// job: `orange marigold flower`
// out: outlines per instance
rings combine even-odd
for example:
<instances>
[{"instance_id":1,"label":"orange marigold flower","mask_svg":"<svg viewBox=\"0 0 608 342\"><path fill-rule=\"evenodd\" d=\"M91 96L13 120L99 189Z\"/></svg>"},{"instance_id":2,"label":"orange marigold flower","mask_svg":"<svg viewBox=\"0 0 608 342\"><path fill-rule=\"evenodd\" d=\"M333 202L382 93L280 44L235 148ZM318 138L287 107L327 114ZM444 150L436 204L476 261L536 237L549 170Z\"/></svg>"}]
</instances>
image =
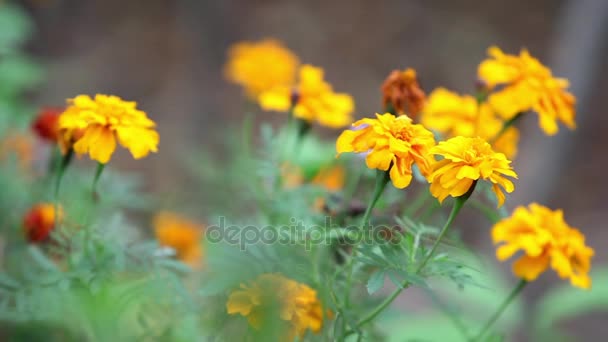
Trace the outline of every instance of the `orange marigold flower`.
<instances>
[{"instance_id":1,"label":"orange marigold flower","mask_svg":"<svg viewBox=\"0 0 608 342\"><path fill-rule=\"evenodd\" d=\"M42 203L34 206L24 215L23 222L23 227L27 240L33 243L38 243L46 240L55 227L55 223L56 219L55 214L55 205L48 203ZM59 208L57 221L61 222L63 218L63 210Z\"/></svg>"},{"instance_id":2,"label":"orange marigold flower","mask_svg":"<svg viewBox=\"0 0 608 342\"><path fill-rule=\"evenodd\" d=\"M59 134L59 117L64 109L58 108L52 108L43 108L38 114L38 115L32 124L32 130L42 139L52 143L58 143L60 135Z\"/></svg>"},{"instance_id":3,"label":"orange marigold flower","mask_svg":"<svg viewBox=\"0 0 608 342\"><path fill-rule=\"evenodd\" d=\"M187 264L194 267L200 266L203 254L201 240L204 227L201 225L176 214L168 212L161 212L155 216L153 222L156 238L161 246L169 247L174 250L177 258Z\"/></svg>"},{"instance_id":4,"label":"orange marigold flower","mask_svg":"<svg viewBox=\"0 0 608 342\"><path fill-rule=\"evenodd\" d=\"M588 274L591 267L591 259L594 254L594 250L585 244L585 236L578 230L569 226L565 221L561 210L552 211L548 208L532 202L527 208L522 206L516 208L511 216L496 223L492 229L492 238L495 244L499 244L496 253L497 258L501 261L509 259L520 250L524 253L513 265L513 271L517 276L529 281L533 281L550 266L562 279L569 278L573 286L587 289L591 287L591 279Z\"/></svg>"},{"instance_id":5,"label":"orange marigold flower","mask_svg":"<svg viewBox=\"0 0 608 342\"><path fill-rule=\"evenodd\" d=\"M267 273L259 276L248 284L241 284L239 290L235 290L230 294L226 305L228 314L239 314L246 317L250 325L256 329L260 329L267 324L275 324L281 322L285 331L285 341L291 341L296 337L302 337L308 329L317 334L323 326L323 309L315 290L304 284L295 281L277 273ZM272 319L273 313L278 316L271 322L265 322L265 319Z\"/></svg>"},{"instance_id":6,"label":"orange marigold flower","mask_svg":"<svg viewBox=\"0 0 608 342\"><path fill-rule=\"evenodd\" d=\"M434 164L432 173L428 179L431 183L430 190L431 194L441 202L449 196L459 197L467 193L476 181L480 179L487 180L493 184L493 190L497 196L499 208L504 203L505 197L503 189L510 194L514 189L514 184L504 176L518 178L510 165L511 161L503 154L494 152L489 144L483 139L478 137L474 138L458 136L442 142L431 149L430 153L444 157L445 158Z\"/></svg>"},{"instance_id":7,"label":"orange marigold flower","mask_svg":"<svg viewBox=\"0 0 608 342\"><path fill-rule=\"evenodd\" d=\"M344 168L340 165L335 165L326 168L322 168L312 180L311 183L322 187L330 192L335 192L340 191L344 187L345 179L345 172Z\"/></svg>"},{"instance_id":8,"label":"orange marigold flower","mask_svg":"<svg viewBox=\"0 0 608 342\"><path fill-rule=\"evenodd\" d=\"M351 96L347 94L334 92L330 84L324 80L324 71L320 68L309 65L303 65L299 71L299 80L295 87L289 86L277 86L261 94L258 99L260 104L263 109L287 112L293 107L293 116L309 122L315 121L324 126L335 128L343 127L352 121L352 113L354 110L354 102Z\"/></svg>"},{"instance_id":9,"label":"orange marigold flower","mask_svg":"<svg viewBox=\"0 0 608 342\"><path fill-rule=\"evenodd\" d=\"M347 152L367 152L366 163L368 168L386 171L390 169L390 177L394 186L398 188L406 188L412 180L412 166L415 162L423 175L428 176L431 170L431 166L435 161L429 150L435 145L434 134L420 124L413 124L411 119L405 115L396 117L388 112L382 115L376 114L376 119L366 118L353 123L354 130L346 130L337 138L336 147L338 155Z\"/></svg>"},{"instance_id":10,"label":"orange marigold flower","mask_svg":"<svg viewBox=\"0 0 608 342\"><path fill-rule=\"evenodd\" d=\"M252 99L256 100L261 93L269 90L277 86L291 86L294 82L299 61L296 55L291 51L282 45L279 41L272 39L265 39L258 42L239 42L230 47L228 54L228 61L224 70L227 79L244 87L247 95Z\"/></svg>"},{"instance_id":11,"label":"orange marigold flower","mask_svg":"<svg viewBox=\"0 0 608 342\"><path fill-rule=\"evenodd\" d=\"M502 86L499 90L491 94L488 100L494 109L507 120L512 118L519 113L531 110L537 112L541 129L548 135L555 135L558 131L558 120L571 129L575 129L575 97L567 91L569 84L568 80L553 77L551 70L542 64L535 58L530 55L526 49L522 50L518 56L503 53L498 47L493 46L488 49L489 58L484 61L479 65L478 72L479 77L491 88Z\"/></svg>"},{"instance_id":12,"label":"orange marigold flower","mask_svg":"<svg viewBox=\"0 0 608 342\"><path fill-rule=\"evenodd\" d=\"M426 127L444 134L448 138L456 136L474 137L478 136L488 141L492 141L502 130L504 123L494 112L488 103L479 104L473 96L467 95L462 96L443 88L438 88L431 93L424 108L421 123ZM512 125L491 145L497 152L501 152L511 159L516 156L519 137L519 130Z\"/></svg>"},{"instance_id":13,"label":"orange marigold flower","mask_svg":"<svg viewBox=\"0 0 608 342\"><path fill-rule=\"evenodd\" d=\"M414 69L409 68L403 71L397 70L392 71L385 80L381 88L383 96L383 106L386 109L390 103L396 114L403 114L408 113L411 117L415 117L423 108L426 96L424 91L421 88L418 82L416 72Z\"/></svg>"},{"instance_id":14,"label":"orange marigold flower","mask_svg":"<svg viewBox=\"0 0 608 342\"><path fill-rule=\"evenodd\" d=\"M159 142L159 135L155 129L156 124L147 117L146 113L136 108L136 102L125 101L116 96L98 94L93 98L87 95L80 95L68 100L68 106L59 119L59 127L64 140L68 140L72 143L74 151L79 155L88 153L90 158L104 164L109 161L116 148L116 141L129 150L135 159L143 158L151 152L157 152L157 146Z\"/></svg>"}]
</instances>

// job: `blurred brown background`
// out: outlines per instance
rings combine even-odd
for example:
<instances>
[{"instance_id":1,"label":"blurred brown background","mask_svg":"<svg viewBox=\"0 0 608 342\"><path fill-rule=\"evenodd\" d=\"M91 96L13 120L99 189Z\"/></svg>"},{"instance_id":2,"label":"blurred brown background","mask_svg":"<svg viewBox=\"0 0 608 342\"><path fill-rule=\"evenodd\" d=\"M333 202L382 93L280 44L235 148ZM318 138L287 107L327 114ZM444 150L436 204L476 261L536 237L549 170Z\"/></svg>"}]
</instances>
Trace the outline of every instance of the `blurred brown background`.
<instances>
[{"instance_id":1,"label":"blurred brown background","mask_svg":"<svg viewBox=\"0 0 608 342\"><path fill-rule=\"evenodd\" d=\"M578 97L578 129L572 132L562 127L558 137L548 138L538 129L536 115L530 115L524 120L520 153L514 165L520 175L517 191L508 203L509 207L536 201L554 208L563 208L570 223L583 231L596 251L595 265L608 261L602 247L608 242L608 230L604 226L608 180L605 176L608 117L604 112L605 90L608 86L608 19L608 0L424 1L313 0L309 1L163 0L31 0L23 2L35 19L37 32L29 50L47 64L48 81L36 96L36 102L42 105L61 105L65 98L81 93L110 93L136 101L158 122L161 135L160 154L135 163L125 154L120 155L118 168L145 172L148 185L159 191L171 192L189 187L180 159L195 145L219 150L224 139L232 134L226 127L237 124L243 117L244 108L240 89L223 81L222 70L226 50L231 43L239 40L275 37L283 41L306 62L324 67L335 88L355 96L358 117L370 115L379 108L379 85L391 69L415 67L427 92L440 85L461 92L473 92L477 64L484 58L487 47L494 44L513 54L523 46L553 68L554 74L571 79L572 92ZM599 336L608 315L595 315L579 321L571 329L581 336ZM531 300L555 279L554 275L542 277L527 294ZM489 252L493 249L485 231L474 239ZM277 114L261 114L261 120L283 120Z\"/></svg>"}]
</instances>

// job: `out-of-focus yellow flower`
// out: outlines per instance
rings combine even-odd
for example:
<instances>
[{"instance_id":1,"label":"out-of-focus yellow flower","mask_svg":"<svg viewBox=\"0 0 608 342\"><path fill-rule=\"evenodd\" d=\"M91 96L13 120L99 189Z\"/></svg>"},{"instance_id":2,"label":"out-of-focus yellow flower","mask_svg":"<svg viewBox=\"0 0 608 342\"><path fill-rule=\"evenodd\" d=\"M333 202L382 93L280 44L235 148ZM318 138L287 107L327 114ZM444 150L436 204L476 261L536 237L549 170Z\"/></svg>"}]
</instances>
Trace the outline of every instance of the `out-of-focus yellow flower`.
<instances>
[{"instance_id":1,"label":"out-of-focus yellow flower","mask_svg":"<svg viewBox=\"0 0 608 342\"><path fill-rule=\"evenodd\" d=\"M342 93L335 93L330 84L324 80L324 74L323 69L309 65L303 65L299 71L299 79L295 87L287 86L277 86L268 91L264 92L260 95L259 100L261 107L266 110L273 110L287 112L293 105L293 116L309 122L315 121L324 126L335 128L343 127L352 122L352 113L354 109L354 101L350 95Z\"/></svg>"},{"instance_id":2,"label":"out-of-focus yellow flower","mask_svg":"<svg viewBox=\"0 0 608 342\"><path fill-rule=\"evenodd\" d=\"M503 53L498 47L492 46L488 51L490 58L483 61L478 67L478 75L491 89L502 85L501 89L491 94L488 100L494 109L507 120L513 118L516 114L531 110L538 113L540 126L547 135L553 135L558 132L558 120L571 129L575 129L575 97L567 91L569 84L568 80L553 77L550 69L543 65L535 58L530 55L526 49L522 50L518 56Z\"/></svg>"},{"instance_id":3,"label":"out-of-focus yellow flower","mask_svg":"<svg viewBox=\"0 0 608 342\"><path fill-rule=\"evenodd\" d=\"M20 167L25 171L30 170L32 164L34 160L34 145L30 136L20 133L16 133L7 135L0 143L0 161L4 160L13 154L15 155Z\"/></svg>"},{"instance_id":4,"label":"out-of-focus yellow flower","mask_svg":"<svg viewBox=\"0 0 608 342\"><path fill-rule=\"evenodd\" d=\"M23 227L27 240L33 243L39 243L46 240L55 227L55 206L50 203L41 203L34 206L24 215L23 222ZM57 221L61 222L64 216L62 208L59 206Z\"/></svg>"},{"instance_id":5,"label":"out-of-focus yellow flower","mask_svg":"<svg viewBox=\"0 0 608 342\"><path fill-rule=\"evenodd\" d=\"M478 136L488 141L492 141L502 129L504 121L497 117L489 104L483 103L479 105L477 100L469 95L461 96L444 88L438 88L431 93L424 108L421 123L426 127L444 134L448 138L456 136L474 137ZM510 127L491 145L497 152L501 152L511 159L515 157L520 133L516 127Z\"/></svg>"},{"instance_id":6,"label":"out-of-focus yellow flower","mask_svg":"<svg viewBox=\"0 0 608 342\"><path fill-rule=\"evenodd\" d=\"M496 223L492 229L492 238L495 244L501 244L497 249L496 256L501 262L510 258L520 250L524 254L513 265L513 271L517 276L529 281L533 281L550 266L554 269L561 278L569 278L572 285L578 287L586 289L591 288L591 279L588 274L591 267L591 259L594 254L593 249L585 245L585 236L578 230L569 226L565 221L561 210L554 211L533 202L527 208L522 206L516 208L511 216Z\"/></svg>"},{"instance_id":7,"label":"out-of-focus yellow flower","mask_svg":"<svg viewBox=\"0 0 608 342\"><path fill-rule=\"evenodd\" d=\"M59 119L59 127L63 136L72 141L74 150L78 155L88 153L90 158L104 164L109 161L116 147L116 139L124 147L128 149L135 159L143 158L151 152L157 152L157 146L159 142L159 135L155 129L155 123L147 117L146 113L136 108L136 102L125 101L116 96L112 96L97 94L94 99L87 95L80 95L68 100L68 106Z\"/></svg>"},{"instance_id":8,"label":"out-of-focus yellow flower","mask_svg":"<svg viewBox=\"0 0 608 342\"><path fill-rule=\"evenodd\" d=\"M424 92L421 88L418 82L416 72L414 69L409 68L403 71L395 70L391 72L384 82L381 88L383 96L383 105L385 109L390 104L397 114L404 114L408 113L410 117L415 118L423 108L426 96Z\"/></svg>"},{"instance_id":9,"label":"out-of-focus yellow flower","mask_svg":"<svg viewBox=\"0 0 608 342\"><path fill-rule=\"evenodd\" d=\"M431 166L435 161L429 150L435 145L434 135L423 126L418 124L413 124L411 119L405 115L396 117L388 112L382 115L376 114L376 119L366 118L353 123L354 130L345 130L338 138L336 144L338 155L347 152L367 152L366 163L369 168L385 171L390 170L390 177L395 187L404 188L410 184L412 177L412 166L415 162L423 175L428 176L431 170Z\"/></svg>"},{"instance_id":10,"label":"out-of-focus yellow flower","mask_svg":"<svg viewBox=\"0 0 608 342\"><path fill-rule=\"evenodd\" d=\"M297 69L299 62L297 56L278 41L273 39L265 39L258 42L251 42L247 41L237 43L231 46L228 52L228 61L224 69L225 74L228 80L244 87L246 93L251 99L256 100L260 94L273 88L279 86L283 86L288 87L294 84Z\"/></svg>"},{"instance_id":11,"label":"out-of-focus yellow flower","mask_svg":"<svg viewBox=\"0 0 608 342\"><path fill-rule=\"evenodd\" d=\"M204 227L201 225L176 214L168 212L161 212L155 216L153 222L156 238L160 245L172 248L175 252L178 259L191 266L195 267L200 266L202 257L202 249L201 240Z\"/></svg>"},{"instance_id":12,"label":"out-of-focus yellow flower","mask_svg":"<svg viewBox=\"0 0 608 342\"><path fill-rule=\"evenodd\" d=\"M286 341L290 341L297 337L302 337L309 329L315 333L319 332L323 323L323 310L315 290L304 284L297 282L277 273L267 273L259 276L253 281L247 284L241 284L240 289L234 291L230 294L226 305L228 314L238 314L247 317L249 324L258 330L267 324L284 324ZM279 317L270 317L275 313ZM266 322L270 318L273 322Z\"/></svg>"},{"instance_id":13,"label":"out-of-focus yellow flower","mask_svg":"<svg viewBox=\"0 0 608 342\"><path fill-rule=\"evenodd\" d=\"M322 187L330 192L335 192L340 191L344 187L345 179L345 172L344 168L340 165L333 165L333 166L321 169L315 176L312 180L311 183Z\"/></svg>"},{"instance_id":14,"label":"out-of-focus yellow flower","mask_svg":"<svg viewBox=\"0 0 608 342\"><path fill-rule=\"evenodd\" d=\"M511 163L504 154L494 152L489 144L481 138L477 137L473 138L460 136L441 142L429 151L433 154L443 156L442 160L434 164L432 173L428 179L431 183L430 192L441 202L449 196L458 197L467 193L476 180L482 179L493 183L493 190L497 196L499 208L504 203L505 197L503 189L510 194L514 189L514 184L504 176L517 178L517 175L509 164Z\"/></svg>"}]
</instances>

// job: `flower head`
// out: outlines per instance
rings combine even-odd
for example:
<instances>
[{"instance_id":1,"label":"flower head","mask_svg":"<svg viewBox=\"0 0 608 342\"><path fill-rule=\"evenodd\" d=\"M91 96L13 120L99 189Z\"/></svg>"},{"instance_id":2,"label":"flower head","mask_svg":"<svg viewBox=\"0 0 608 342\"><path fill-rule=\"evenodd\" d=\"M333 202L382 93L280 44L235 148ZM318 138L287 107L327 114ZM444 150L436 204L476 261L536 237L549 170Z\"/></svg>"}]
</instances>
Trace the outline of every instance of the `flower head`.
<instances>
[{"instance_id":1,"label":"flower head","mask_svg":"<svg viewBox=\"0 0 608 342\"><path fill-rule=\"evenodd\" d=\"M187 264L194 266L200 265L202 254L202 250L201 239L203 231L203 227L196 223L173 213L167 212L161 212L155 216L153 223L156 237L160 245L172 248L175 252L177 258Z\"/></svg>"},{"instance_id":2,"label":"flower head","mask_svg":"<svg viewBox=\"0 0 608 342\"><path fill-rule=\"evenodd\" d=\"M435 160L429 151L435 144L434 135L421 125L412 123L411 119L405 115L396 117L388 112L382 115L376 114L377 119L365 118L352 124L358 130L346 130L338 138L336 144L338 155L347 152L367 152L366 163L369 168L385 171L390 170L390 177L395 187L404 188L410 184L412 177L412 166L415 162L423 175L430 175L431 167Z\"/></svg>"},{"instance_id":3,"label":"flower head","mask_svg":"<svg viewBox=\"0 0 608 342\"><path fill-rule=\"evenodd\" d=\"M335 93L330 84L324 80L324 74L323 69L309 65L303 65L299 71L299 79L295 87L289 86L277 86L268 91L264 92L260 95L259 100L261 107L266 110L287 111L293 107L293 116L309 122L315 121L324 126L335 128L343 127L352 121L352 113L354 109L354 102L350 95L342 93Z\"/></svg>"},{"instance_id":4,"label":"flower head","mask_svg":"<svg viewBox=\"0 0 608 342\"><path fill-rule=\"evenodd\" d=\"M297 282L277 273L267 273L259 276L253 281L247 284L241 284L240 289L234 291L230 294L226 305L228 314L238 314L247 317L249 323L252 327L259 329L269 323L283 322L286 333L286 340L293 340L296 336L301 337L309 330L316 333L320 331L323 323L323 310L315 290L304 284ZM265 322L270 318L274 322ZM275 313L278 317L271 317Z\"/></svg>"},{"instance_id":5,"label":"flower head","mask_svg":"<svg viewBox=\"0 0 608 342\"><path fill-rule=\"evenodd\" d=\"M585 245L585 236L578 230L569 226L565 221L561 210L554 211L533 202L527 208L522 206L516 208L511 216L496 223L492 229L492 238L495 244L500 244L496 252L496 256L501 262L510 258L520 250L524 253L513 265L513 271L517 276L529 281L533 281L550 266L554 269L561 278L569 278L572 285L586 289L591 287L591 279L588 274L591 267L591 258L594 254L593 249Z\"/></svg>"},{"instance_id":6,"label":"flower head","mask_svg":"<svg viewBox=\"0 0 608 342\"><path fill-rule=\"evenodd\" d=\"M157 146L159 142L159 135L155 129L155 123L147 117L146 113L136 108L136 102L125 101L116 96L98 95L93 98L87 95L79 95L72 99L68 100L68 106L59 119L59 127L65 140L69 140L75 152L80 155L88 153L90 158L104 164L109 161L116 147L116 139L124 147L128 149L136 160L142 158L153 152L157 152Z\"/></svg>"},{"instance_id":7,"label":"flower head","mask_svg":"<svg viewBox=\"0 0 608 342\"><path fill-rule=\"evenodd\" d=\"M411 117L415 117L421 111L425 101L425 94L418 82L415 69L409 68L403 71L397 70L392 71L385 80L381 88L383 96L383 105L385 109L390 103L396 114L403 114L408 113Z\"/></svg>"},{"instance_id":8,"label":"flower head","mask_svg":"<svg viewBox=\"0 0 608 342\"><path fill-rule=\"evenodd\" d=\"M247 94L250 98L255 100L261 93L269 90L277 86L291 86L294 82L299 61L296 55L291 51L282 45L279 41L272 39L265 39L258 42L239 42L230 47L228 54L228 61L225 67L225 75L230 81L243 86Z\"/></svg>"},{"instance_id":9,"label":"flower head","mask_svg":"<svg viewBox=\"0 0 608 342\"><path fill-rule=\"evenodd\" d=\"M496 47L490 47L488 51L490 58L485 60L479 65L478 72L479 77L491 88L501 86L503 87L490 95L488 101L495 110L507 120L519 113L531 110L538 113L540 126L547 135L552 135L558 132L557 121L561 122L571 129L575 129L575 97L566 90L569 86L568 80L553 77L550 69L543 65L535 58L530 55L526 49L522 50L518 56L506 54Z\"/></svg>"},{"instance_id":10,"label":"flower head","mask_svg":"<svg viewBox=\"0 0 608 342\"><path fill-rule=\"evenodd\" d=\"M444 88L438 88L431 93L424 108L421 123L426 127L444 134L448 138L456 136L474 137L478 136L491 142L502 129L504 122L494 112L489 104L485 103L479 104L475 98L469 95L459 95ZM510 127L491 145L496 151L504 153L509 158L514 158L517 152L517 145L519 138L519 130L515 127Z\"/></svg>"},{"instance_id":11,"label":"flower head","mask_svg":"<svg viewBox=\"0 0 608 342\"><path fill-rule=\"evenodd\" d=\"M48 108L43 108L38 114L38 115L32 124L32 130L41 138L49 142L54 143L58 143L60 138L59 131L59 116L64 110L60 108Z\"/></svg>"},{"instance_id":12,"label":"flower head","mask_svg":"<svg viewBox=\"0 0 608 342\"><path fill-rule=\"evenodd\" d=\"M27 240L33 243L38 243L46 240L55 227L55 223L56 219L55 214L55 205L48 203L42 203L34 206L24 215L23 222L23 227ZM57 220L60 222L63 218L63 210L59 207L59 214Z\"/></svg>"},{"instance_id":13,"label":"flower head","mask_svg":"<svg viewBox=\"0 0 608 342\"><path fill-rule=\"evenodd\" d=\"M510 194L514 189L514 184L504 176L518 178L510 165L511 161L503 154L494 152L489 144L484 140L478 137L474 138L458 136L441 142L429 151L433 154L443 156L442 160L434 164L429 180L431 182L430 191L441 203L447 196L458 197L466 194L476 181L480 179L487 180L493 184L493 190L497 196L499 208L504 203L505 197L503 189Z\"/></svg>"}]
</instances>

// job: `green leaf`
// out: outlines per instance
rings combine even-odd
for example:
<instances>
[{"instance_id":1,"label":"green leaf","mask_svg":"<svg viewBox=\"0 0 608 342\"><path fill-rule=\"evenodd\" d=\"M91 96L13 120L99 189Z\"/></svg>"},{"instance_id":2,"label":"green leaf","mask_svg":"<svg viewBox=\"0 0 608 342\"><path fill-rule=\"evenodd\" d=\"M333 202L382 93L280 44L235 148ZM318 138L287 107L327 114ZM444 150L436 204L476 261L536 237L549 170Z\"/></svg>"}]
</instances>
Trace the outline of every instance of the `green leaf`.
<instances>
[{"instance_id":1,"label":"green leaf","mask_svg":"<svg viewBox=\"0 0 608 342\"><path fill-rule=\"evenodd\" d=\"M366 286L367 290L370 295L376 292L381 289L384 285L385 271L383 270L378 270L373 273L372 274L369 279Z\"/></svg>"},{"instance_id":2,"label":"green leaf","mask_svg":"<svg viewBox=\"0 0 608 342\"><path fill-rule=\"evenodd\" d=\"M24 42L30 35L32 31L32 25L30 20L26 13L18 6L10 4L4 4L0 3L0 53L5 53L14 49Z\"/></svg>"}]
</instances>

